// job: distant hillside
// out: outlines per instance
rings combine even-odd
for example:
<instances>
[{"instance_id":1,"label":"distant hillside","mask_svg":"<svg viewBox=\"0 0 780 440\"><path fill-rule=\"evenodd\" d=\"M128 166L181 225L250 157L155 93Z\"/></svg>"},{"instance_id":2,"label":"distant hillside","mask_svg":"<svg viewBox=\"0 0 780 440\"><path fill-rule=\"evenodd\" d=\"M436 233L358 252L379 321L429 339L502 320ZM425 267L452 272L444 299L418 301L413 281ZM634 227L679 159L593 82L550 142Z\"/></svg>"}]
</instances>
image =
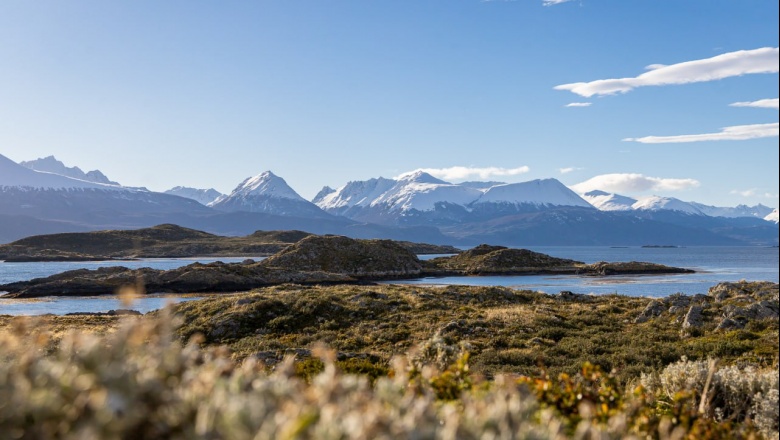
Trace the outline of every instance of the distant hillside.
<instances>
[{"instance_id":1,"label":"distant hillside","mask_svg":"<svg viewBox=\"0 0 780 440\"><path fill-rule=\"evenodd\" d=\"M216 257L264 256L273 254L313 234L301 231L257 231L247 236L235 237L220 236L171 224L163 224L154 227L132 230L113 230L77 233L67 233L33 236L0 246L0 260L19 260L32 261L36 260L102 258L138 258L211 256ZM402 246L416 253L453 253L459 251L455 248L407 242L399 242Z\"/></svg>"}]
</instances>

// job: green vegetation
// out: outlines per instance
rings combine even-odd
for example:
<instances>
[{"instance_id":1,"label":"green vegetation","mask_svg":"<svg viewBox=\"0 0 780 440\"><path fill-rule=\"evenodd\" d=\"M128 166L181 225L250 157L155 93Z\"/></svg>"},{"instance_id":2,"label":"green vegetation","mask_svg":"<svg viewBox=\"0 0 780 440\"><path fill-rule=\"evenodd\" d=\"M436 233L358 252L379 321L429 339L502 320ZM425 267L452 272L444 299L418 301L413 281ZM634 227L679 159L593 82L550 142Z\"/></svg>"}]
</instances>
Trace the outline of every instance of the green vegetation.
<instances>
[{"instance_id":1,"label":"green vegetation","mask_svg":"<svg viewBox=\"0 0 780 440\"><path fill-rule=\"evenodd\" d=\"M586 361L606 371L614 370L615 379L623 385L645 373L659 370L686 355L694 361L717 355L725 365L746 362L770 367L777 364L778 323L776 319L758 321L741 330L715 331L721 311L729 302L712 304L696 337L681 332L681 321L687 309L639 323L634 321L652 300L618 295L565 297L498 287L415 287L395 285L363 286L310 286L282 285L240 294L178 304L176 310L185 323L178 331L183 339L201 333L208 344L227 345L238 360L260 353L278 361L290 350L309 349L319 340L345 355L361 354L379 359L378 365L387 367L392 356L404 353L436 334L451 342L465 341L470 344L472 371L489 378L501 373L535 375L542 366L554 377L561 373L575 374Z\"/></svg>"},{"instance_id":2,"label":"green vegetation","mask_svg":"<svg viewBox=\"0 0 780 440\"><path fill-rule=\"evenodd\" d=\"M739 365L718 366L711 362L685 359L634 379L629 387L614 373L587 362L570 374L554 375L544 369L531 376L502 375L487 381L471 369L470 343L453 341L438 332L404 356L395 356L387 369L349 372L350 365L361 371L367 363L339 361L339 353L318 346L296 363L291 356L270 367L251 355L238 359L224 346L208 344L200 334L183 340L174 330L179 324L186 334L186 320L163 312L143 318L115 318L112 331L96 333L69 331L55 336L42 325L58 321L50 316L39 321L4 318L5 329L0 335L0 432L6 438L37 439L127 438L236 439L421 438L425 439L538 438L778 438L778 386L776 357L773 369ZM481 291L473 295L489 303L496 301L500 292ZM536 306L536 295L518 292L521 305ZM223 304L216 300L202 301L203 311L216 312ZM409 295L432 294L426 290Z\"/></svg>"},{"instance_id":3,"label":"green vegetation","mask_svg":"<svg viewBox=\"0 0 780 440\"><path fill-rule=\"evenodd\" d=\"M220 236L171 224L163 224L154 227L131 230L113 230L79 233L67 233L33 236L7 244L0 245L0 260L33 261L144 258L207 257L269 256L312 234L301 231L259 231L243 237L232 237ZM415 253L453 253L459 250L450 246L439 246L420 243L396 242L401 246Z\"/></svg>"}]
</instances>

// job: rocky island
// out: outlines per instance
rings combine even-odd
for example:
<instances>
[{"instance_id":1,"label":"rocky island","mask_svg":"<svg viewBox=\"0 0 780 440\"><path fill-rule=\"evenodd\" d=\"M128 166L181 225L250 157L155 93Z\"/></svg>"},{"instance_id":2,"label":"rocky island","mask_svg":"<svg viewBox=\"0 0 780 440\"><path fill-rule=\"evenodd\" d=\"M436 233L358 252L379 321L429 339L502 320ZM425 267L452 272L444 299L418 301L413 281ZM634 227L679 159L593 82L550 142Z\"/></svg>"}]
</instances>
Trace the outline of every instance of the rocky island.
<instances>
[{"instance_id":1,"label":"rocky island","mask_svg":"<svg viewBox=\"0 0 780 440\"><path fill-rule=\"evenodd\" d=\"M7 262L124 260L128 259L151 258L224 257L270 256L312 234L307 232L294 230L280 231L257 231L246 236L233 237L216 235L172 224L162 224L154 227L131 230L112 230L78 233L66 233L32 236L9 243L0 245L0 259ZM456 247L399 241L398 244L417 254L448 254L460 252Z\"/></svg>"},{"instance_id":2,"label":"rocky island","mask_svg":"<svg viewBox=\"0 0 780 440\"><path fill-rule=\"evenodd\" d=\"M420 261L408 245L389 240L365 240L336 236L309 235L262 261L246 260L239 263L196 263L172 270L160 270L147 268L133 269L118 267L69 271L43 278L0 285L0 291L6 291L9 298L26 298L48 296L79 296L112 294L122 287L130 285L151 293L234 292L287 283L304 284L342 284L417 278L431 276L500 274L505 275L523 275L544 273L568 275L605 275L651 273L689 273L691 270L648 263L598 263L590 265L577 261L557 258L527 250L485 245L452 256Z\"/></svg>"}]
</instances>

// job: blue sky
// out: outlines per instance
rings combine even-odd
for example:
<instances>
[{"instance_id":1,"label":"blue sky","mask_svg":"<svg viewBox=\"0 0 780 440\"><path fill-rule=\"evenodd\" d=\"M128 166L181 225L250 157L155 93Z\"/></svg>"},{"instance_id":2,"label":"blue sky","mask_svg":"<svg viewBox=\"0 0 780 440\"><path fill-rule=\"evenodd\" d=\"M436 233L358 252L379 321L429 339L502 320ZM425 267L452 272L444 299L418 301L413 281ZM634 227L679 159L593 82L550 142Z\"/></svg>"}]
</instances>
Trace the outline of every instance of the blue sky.
<instances>
[{"instance_id":1,"label":"blue sky","mask_svg":"<svg viewBox=\"0 0 780 440\"><path fill-rule=\"evenodd\" d=\"M599 188L636 197L655 194L725 206L741 203L778 206L778 2L755 0L655 0L507 1L451 0L218 1L11 1L0 2L0 153L18 161L51 155L85 170L98 169L122 184L162 190L178 185L215 188L227 193L245 178L270 169L309 199L325 184L336 188L350 180L395 176L421 167L449 180L498 180L513 182L552 177L580 190Z\"/></svg>"}]
</instances>

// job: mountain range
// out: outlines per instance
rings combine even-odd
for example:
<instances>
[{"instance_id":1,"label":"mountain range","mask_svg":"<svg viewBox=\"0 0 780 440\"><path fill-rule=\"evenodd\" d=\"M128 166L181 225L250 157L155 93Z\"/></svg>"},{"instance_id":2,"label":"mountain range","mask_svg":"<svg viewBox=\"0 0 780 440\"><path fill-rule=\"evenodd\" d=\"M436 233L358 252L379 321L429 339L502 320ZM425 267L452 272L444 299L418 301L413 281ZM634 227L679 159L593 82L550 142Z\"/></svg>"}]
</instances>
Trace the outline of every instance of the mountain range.
<instances>
[{"instance_id":1,"label":"mountain range","mask_svg":"<svg viewBox=\"0 0 780 440\"><path fill-rule=\"evenodd\" d=\"M555 179L542 179L519 183L479 182L449 183L419 170L393 179L379 177L363 181L352 181L336 189L324 187L311 202L303 198L280 177L269 171L244 179L230 194L221 194L217 190L176 187L162 193L119 185L97 170L85 173L77 167L68 167L52 156L18 164L0 154L0 243L35 234L103 229L127 229L171 223L224 235L241 235L264 229L298 229L320 234L329 233L362 238L384 238L468 246L484 242L507 245L645 245L662 244L685 245L778 245L777 210L759 204L755 206L718 207L666 197L655 196L639 199L598 190L579 195Z\"/></svg>"}]
</instances>

